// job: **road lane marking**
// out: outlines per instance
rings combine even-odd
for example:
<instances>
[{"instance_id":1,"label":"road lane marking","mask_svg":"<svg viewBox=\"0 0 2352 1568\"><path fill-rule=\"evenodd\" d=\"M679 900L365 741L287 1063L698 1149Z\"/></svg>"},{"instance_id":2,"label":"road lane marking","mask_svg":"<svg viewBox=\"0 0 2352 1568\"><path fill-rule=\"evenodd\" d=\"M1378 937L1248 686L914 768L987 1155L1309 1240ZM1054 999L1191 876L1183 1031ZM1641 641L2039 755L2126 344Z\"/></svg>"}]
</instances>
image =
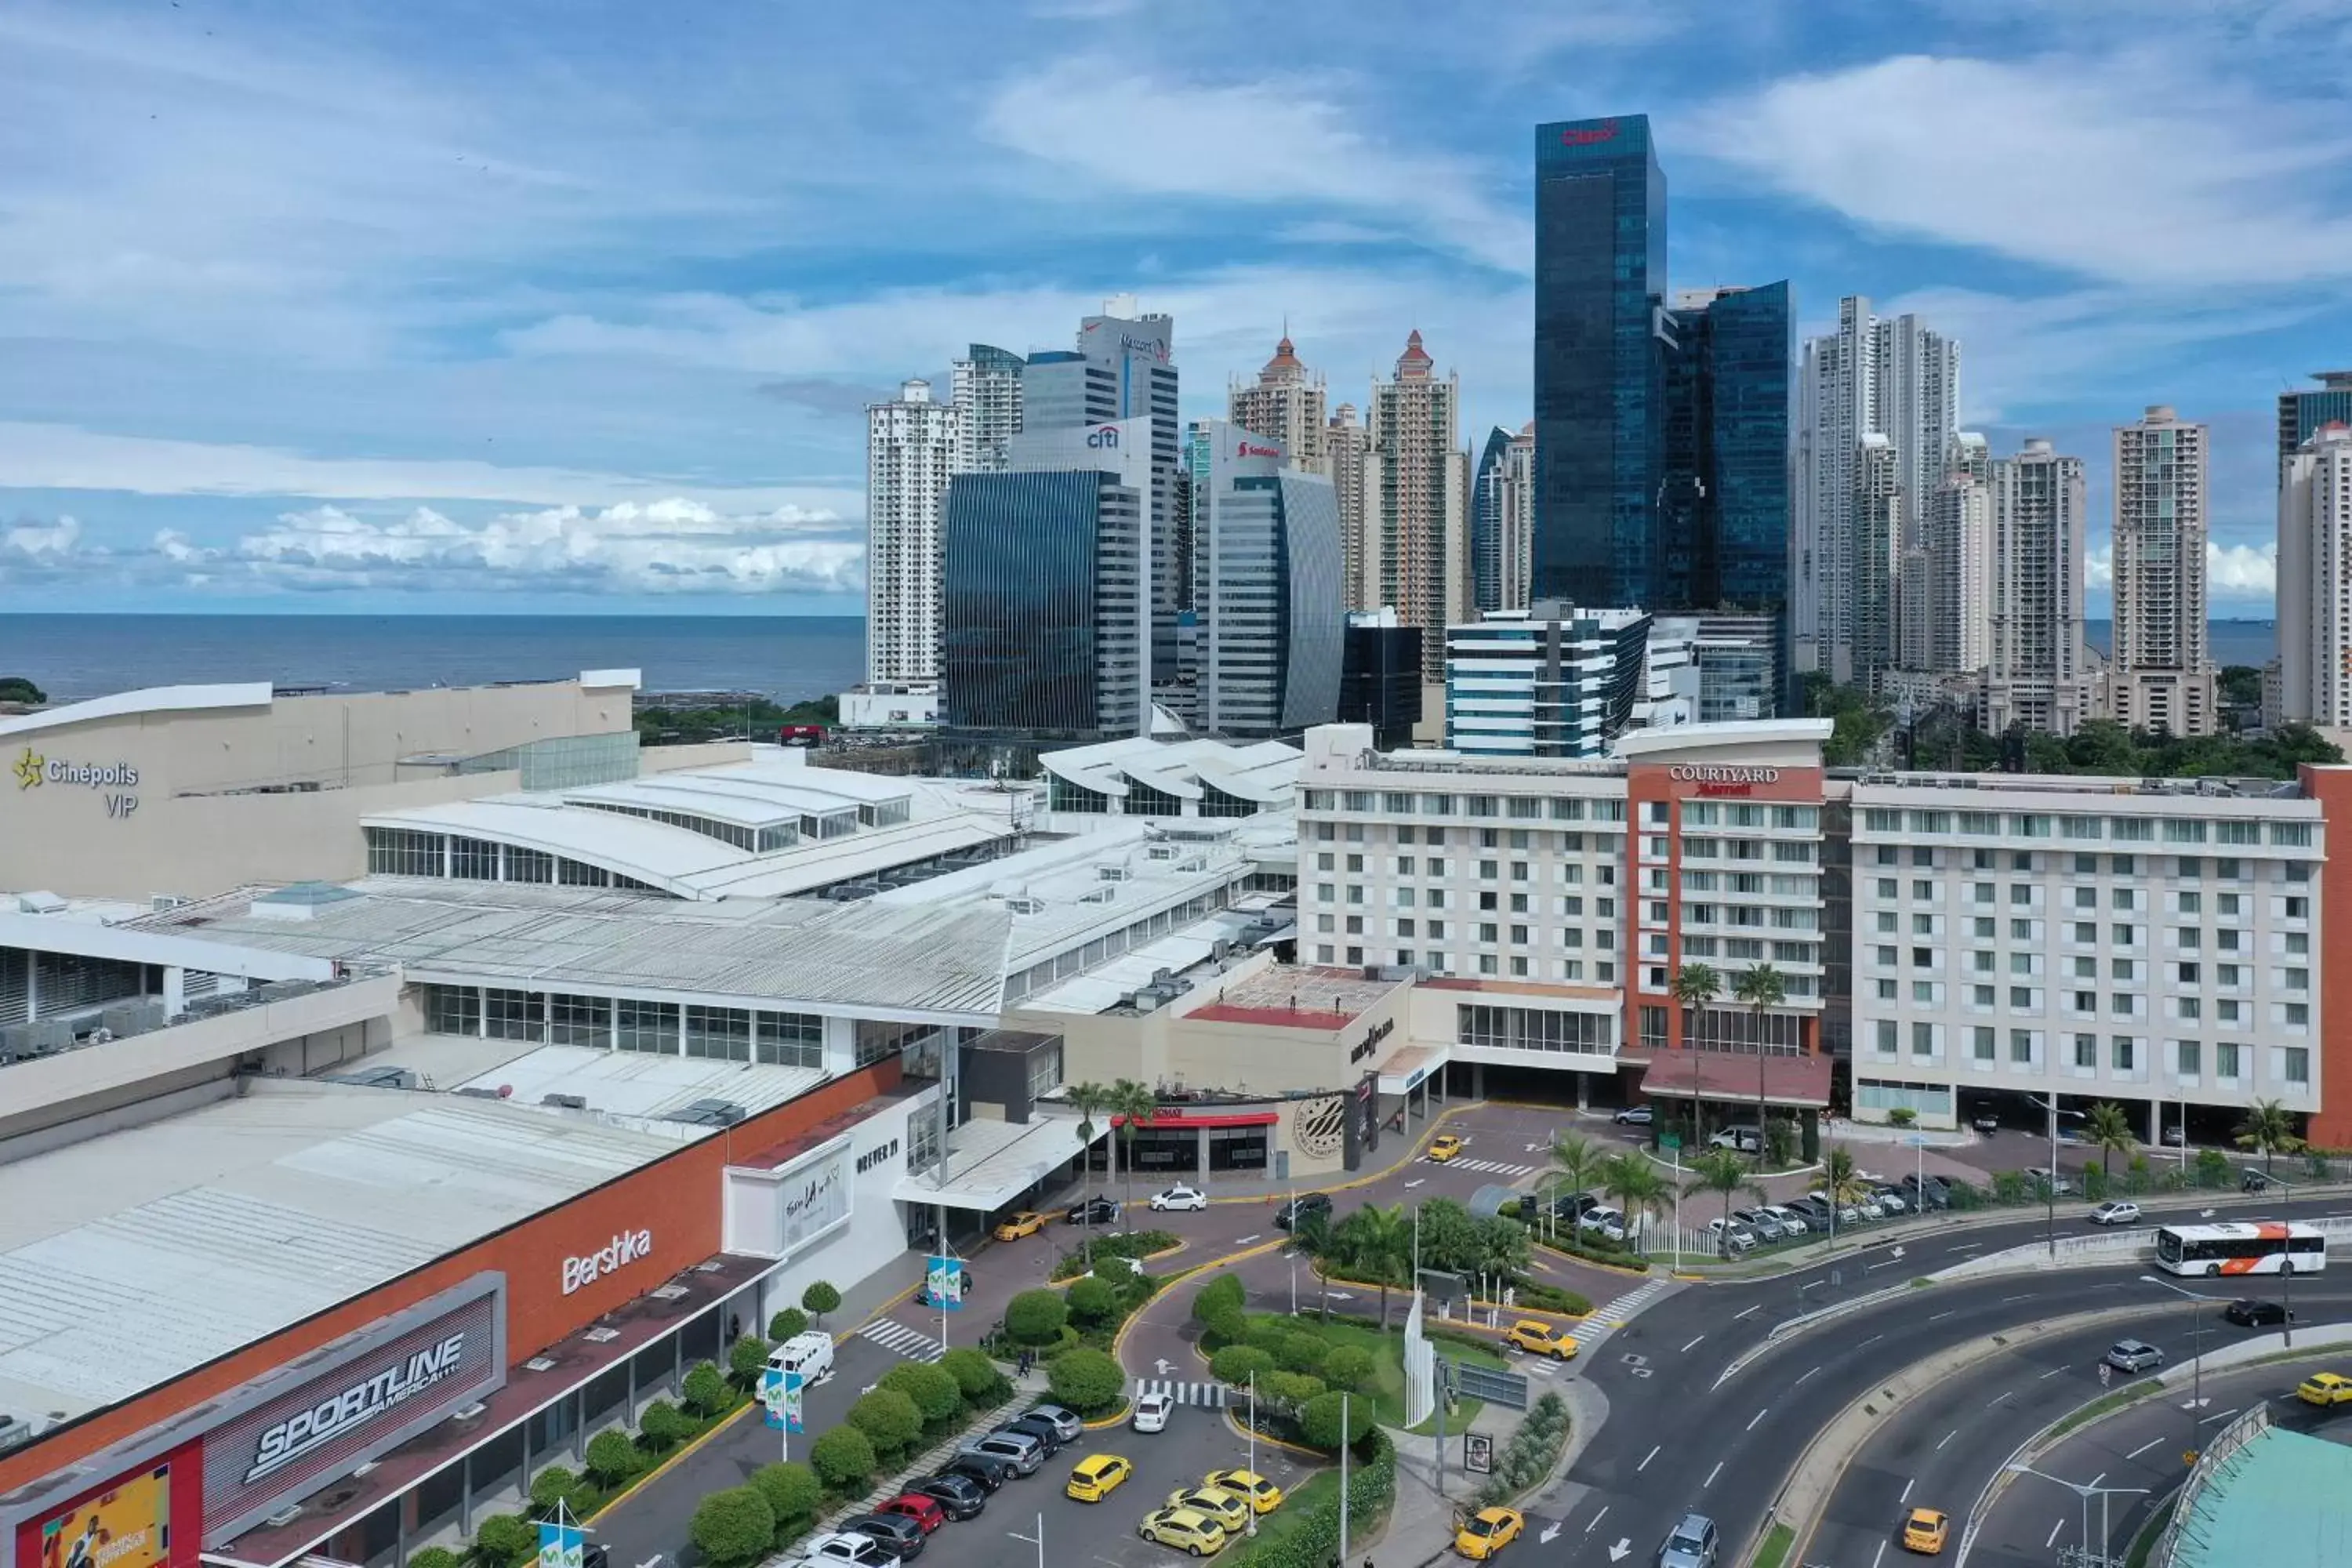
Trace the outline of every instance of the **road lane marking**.
<instances>
[{"instance_id":1,"label":"road lane marking","mask_svg":"<svg viewBox=\"0 0 2352 1568\"><path fill-rule=\"evenodd\" d=\"M1768 1410L1759 1410L1748 1425L1746 1430L1752 1431L1765 1417L1768 1413Z\"/></svg>"},{"instance_id":2,"label":"road lane marking","mask_svg":"<svg viewBox=\"0 0 2352 1568\"><path fill-rule=\"evenodd\" d=\"M2231 1409L2222 1411L2210 1416L2202 1417L2199 1424L2202 1425L2224 1419L2238 1413L2233 1406Z\"/></svg>"},{"instance_id":3,"label":"road lane marking","mask_svg":"<svg viewBox=\"0 0 2352 1568\"><path fill-rule=\"evenodd\" d=\"M1856 1349L1865 1348L1884 1338L1884 1334L1874 1334L1857 1344Z\"/></svg>"},{"instance_id":4,"label":"road lane marking","mask_svg":"<svg viewBox=\"0 0 2352 1568\"><path fill-rule=\"evenodd\" d=\"M1816 1366L1800 1376L1791 1386L1800 1384L1822 1370L1821 1366Z\"/></svg>"},{"instance_id":5,"label":"road lane marking","mask_svg":"<svg viewBox=\"0 0 2352 1568\"><path fill-rule=\"evenodd\" d=\"M1898 1500L1898 1506L1907 1505L1908 1500L1916 1485L1916 1478L1907 1479L1902 1493Z\"/></svg>"},{"instance_id":6,"label":"road lane marking","mask_svg":"<svg viewBox=\"0 0 2352 1568\"><path fill-rule=\"evenodd\" d=\"M1956 1309L1934 1315L1927 1321L1931 1322L1943 1321L1958 1314Z\"/></svg>"},{"instance_id":7,"label":"road lane marking","mask_svg":"<svg viewBox=\"0 0 2352 1568\"><path fill-rule=\"evenodd\" d=\"M1966 1245L1949 1247L1946 1251L1953 1253L1964 1253L1980 1249L1985 1244L1981 1242L1973 1242Z\"/></svg>"},{"instance_id":8,"label":"road lane marking","mask_svg":"<svg viewBox=\"0 0 2352 1568\"><path fill-rule=\"evenodd\" d=\"M1994 1399L1989 1403L1987 1408L1990 1408L2001 1403L2011 1396L2014 1390L2005 1390L2000 1394L1996 1395Z\"/></svg>"},{"instance_id":9,"label":"road lane marking","mask_svg":"<svg viewBox=\"0 0 2352 1568\"><path fill-rule=\"evenodd\" d=\"M1937 1451L1941 1451L1957 1435L1957 1428L1948 1432L1944 1437L1937 1446Z\"/></svg>"},{"instance_id":10,"label":"road lane marking","mask_svg":"<svg viewBox=\"0 0 2352 1568\"><path fill-rule=\"evenodd\" d=\"M2064 1521L2062 1519L2054 1523L2048 1536L2045 1540L2045 1550L2049 1550L2063 1529Z\"/></svg>"},{"instance_id":11,"label":"road lane marking","mask_svg":"<svg viewBox=\"0 0 2352 1568\"><path fill-rule=\"evenodd\" d=\"M1878 1544L1877 1550L1874 1556L1872 1568L1879 1568L1887 1543L1882 1539Z\"/></svg>"},{"instance_id":12,"label":"road lane marking","mask_svg":"<svg viewBox=\"0 0 2352 1568\"><path fill-rule=\"evenodd\" d=\"M2032 1299L2035 1293L2028 1292L2003 1298L1998 1304L2010 1304Z\"/></svg>"},{"instance_id":13,"label":"road lane marking","mask_svg":"<svg viewBox=\"0 0 2352 1568\"><path fill-rule=\"evenodd\" d=\"M1709 1487L1723 1468L1724 1461L1718 1461L1702 1484L1702 1489Z\"/></svg>"},{"instance_id":14,"label":"road lane marking","mask_svg":"<svg viewBox=\"0 0 2352 1568\"><path fill-rule=\"evenodd\" d=\"M1648 1465L1662 1449L1662 1444L1654 1447L1637 1467L1637 1473L1645 1470Z\"/></svg>"},{"instance_id":15,"label":"road lane marking","mask_svg":"<svg viewBox=\"0 0 2352 1568\"><path fill-rule=\"evenodd\" d=\"M2051 1377L2058 1375L2067 1369L2063 1366L2048 1370L2039 1376L2038 1380L2045 1381Z\"/></svg>"},{"instance_id":16,"label":"road lane marking","mask_svg":"<svg viewBox=\"0 0 2352 1568\"><path fill-rule=\"evenodd\" d=\"M1762 1303L1759 1302L1735 1315L1734 1321L1743 1320L1748 1317L1761 1310Z\"/></svg>"},{"instance_id":17,"label":"road lane marking","mask_svg":"<svg viewBox=\"0 0 2352 1568\"><path fill-rule=\"evenodd\" d=\"M1706 1336L1703 1332L1682 1347L1682 1352L1686 1353L1705 1340Z\"/></svg>"},{"instance_id":18,"label":"road lane marking","mask_svg":"<svg viewBox=\"0 0 2352 1568\"><path fill-rule=\"evenodd\" d=\"M1604 1504L1584 1528L1584 1533L1591 1534L1609 1510L1609 1505Z\"/></svg>"},{"instance_id":19,"label":"road lane marking","mask_svg":"<svg viewBox=\"0 0 2352 1568\"><path fill-rule=\"evenodd\" d=\"M2093 1478L2092 1481L2088 1483L2089 1487L2095 1489L2100 1486L2106 1477L2106 1472L2103 1471Z\"/></svg>"},{"instance_id":20,"label":"road lane marking","mask_svg":"<svg viewBox=\"0 0 2352 1568\"><path fill-rule=\"evenodd\" d=\"M1263 1233L1255 1233L1238 1238L1231 1246L1245 1246L1262 1239Z\"/></svg>"},{"instance_id":21,"label":"road lane marking","mask_svg":"<svg viewBox=\"0 0 2352 1568\"><path fill-rule=\"evenodd\" d=\"M2150 1440L2126 1455L2126 1459L2136 1459L2149 1449L2157 1447L2165 1440L2162 1436Z\"/></svg>"}]
</instances>

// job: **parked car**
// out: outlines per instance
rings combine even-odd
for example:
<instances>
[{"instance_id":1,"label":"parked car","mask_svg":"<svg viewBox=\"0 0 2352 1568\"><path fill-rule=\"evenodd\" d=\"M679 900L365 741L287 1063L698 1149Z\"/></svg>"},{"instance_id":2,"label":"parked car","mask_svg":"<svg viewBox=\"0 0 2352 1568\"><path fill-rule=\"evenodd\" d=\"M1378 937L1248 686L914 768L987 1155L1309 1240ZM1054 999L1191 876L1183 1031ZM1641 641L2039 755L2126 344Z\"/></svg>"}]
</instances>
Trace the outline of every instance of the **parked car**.
<instances>
[{"instance_id":1,"label":"parked car","mask_svg":"<svg viewBox=\"0 0 2352 1568\"><path fill-rule=\"evenodd\" d=\"M1794 1199L1785 1205L1780 1205L1797 1215L1809 1230L1830 1231L1835 1214L1827 1204L1809 1195Z\"/></svg>"},{"instance_id":2,"label":"parked car","mask_svg":"<svg viewBox=\"0 0 2352 1568\"><path fill-rule=\"evenodd\" d=\"M2229 1322L2242 1327L2282 1326L2298 1320L2280 1303L2265 1300L2240 1299L2231 1302L2222 1314Z\"/></svg>"},{"instance_id":3,"label":"parked car","mask_svg":"<svg viewBox=\"0 0 2352 1568\"><path fill-rule=\"evenodd\" d=\"M1140 1395L1134 1404L1131 1423L1134 1429L1140 1433L1158 1433L1165 1430L1174 1402L1171 1395L1156 1392Z\"/></svg>"},{"instance_id":4,"label":"parked car","mask_svg":"<svg viewBox=\"0 0 2352 1568\"><path fill-rule=\"evenodd\" d=\"M1926 1177L1924 1182L1916 1174L1903 1176L1896 1185L1913 1209L1921 1212L1949 1207L1949 1189L1942 1179L1932 1175Z\"/></svg>"},{"instance_id":5,"label":"parked car","mask_svg":"<svg viewBox=\"0 0 2352 1568\"><path fill-rule=\"evenodd\" d=\"M2001 1123L1998 1115L1988 1110L1979 1110L1972 1117L1971 1127L1979 1133L1991 1134L2000 1131Z\"/></svg>"},{"instance_id":6,"label":"parked car","mask_svg":"<svg viewBox=\"0 0 2352 1568\"><path fill-rule=\"evenodd\" d=\"M1790 1233L1785 1221L1769 1207L1757 1207L1734 1211L1733 1221L1749 1227L1760 1240L1769 1243L1780 1240Z\"/></svg>"},{"instance_id":7,"label":"parked car","mask_svg":"<svg viewBox=\"0 0 2352 1568\"><path fill-rule=\"evenodd\" d=\"M1656 1552L1655 1568L1716 1568L1720 1549L1719 1537L1714 1522L1706 1516L1694 1512L1685 1514L1673 1528Z\"/></svg>"},{"instance_id":8,"label":"parked car","mask_svg":"<svg viewBox=\"0 0 2352 1568\"><path fill-rule=\"evenodd\" d=\"M1040 1213L1026 1210L1014 1212L998 1224L994 1230L994 1238L1000 1241L1011 1241L1039 1234L1045 1223L1045 1215Z\"/></svg>"},{"instance_id":9,"label":"parked car","mask_svg":"<svg viewBox=\"0 0 2352 1568\"><path fill-rule=\"evenodd\" d=\"M2136 1225L2140 1222L2142 1215L2140 1208L2136 1203L2121 1200L2106 1200L2095 1206L2086 1216L2089 1223L2102 1226Z\"/></svg>"},{"instance_id":10,"label":"parked car","mask_svg":"<svg viewBox=\"0 0 2352 1568\"><path fill-rule=\"evenodd\" d=\"M961 1477L974 1483L985 1492L993 1493L1016 1478L1018 1472L1010 1460L998 1455L961 1451L954 1455L942 1468L939 1477Z\"/></svg>"},{"instance_id":11,"label":"parked car","mask_svg":"<svg viewBox=\"0 0 2352 1568\"><path fill-rule=\"evenodd\" d=\"M1610 1241L1623 1241L1627 1234L1624 1215L1618 1210L1603 1206L1596 1206L1580 1216L1578 1222L1579 1228L1593 1231Z\"/></svg>"},{"instance_id":12,"label":"parked car","mask_svg":"<svg viewBox=\"0 0 2352 1568\"><path fill-rule=\"evenodd\" d=\"M1104 1225L1115 1222L1119 1215L1119 1205L1116 1201L1105 1195L1097 1195L1069 1207L1065 1215L1066 1222L1074 1225Z\"/></svg>"},{"instance_id":13,"label":"parked car","mask_svg":"<svg viewBox=\"0 0 2352 1568\"><path fill-rule=\"evenodd\" d=\"M1206 1194L1198 1189L1183 1184L1177 1184L1152 1195L1149 1201L1149 1207L1156 1212L1193 1211L1204 1210L1207 1204Z\"/></svg>"},{"instance_id":14,"label":"parked car","mask_svg":"<svg viewBox=\"0 0 2352 1568\"><path fill-rule=\"evenodd\" d=\"M2029 1167L2022 1173L2038 1193L2044 1188L2060 1196L2071 1195L2075 1190L2072 1182L2063 1173L2048 1167Z\"/></svg>"},{"instance_id":15,"label":"parked car","mask_svg":"<svg viewBox=\"0 0 2352 1568\"><path fill-rule=\"evenodd\" d=\"M924 1548L926 1532L917 1521L899 1514L875 1512L850 1517L842 1522L839 1532L862 1534L877 1542L897 1561L905 1562L919 1555Z\"/></svg>"},{"instance_id":16,"label":"parked car","mask_svg":"<svg viewBox=\"0 0 2352 1568\"><path fill-rule=\"evenodd\" d=\"M1252 1511L1247 1499L1220 1488L1203 1487L1188 1491L1181 1489L1169 1493L1166 1502L1168 1508L1193 1510L1215 1521L1229 1535L1244 1531Z\"/></svg>"},{"instance_id":17,"label":"parked car","mask_svg":"<svg viewBox=\"0 0 2352 1568\"><path fill-rule=\"evenodd\" d=\"M2177 1124L2165 1127L2161 1133L2161 1142L2165 1146L2175 1147L2182 1146L2185 1142L2185 1130Z\"/></svg>"},{"instance_id":18,"label":"parked car","mask_svg":"<svg viewBox=\"0 0 2352 1568\"><path fill-rule=\"evenodd\" d=\"M1319 1215L1328 1218L1333 1211L1333 1201L1329 1194L1322 1193L1309 1193L1299 1196L1277 1209L1273 1221L1279 1229L1293 1230L1304 1219Z\"/></svg>"},{"instance_id":19,"label":"parked car","mask_svg":"<svg viewBox=\"0 0 2352 1568\"><path fill-rule=\"evenodd\" d=\"M1041 1403L1024 1413L1024 1418L1035 1418L1050 1422L1064 1443L1076 1440L1084 1433L1085 1426L1081 1418L1066 1408L1048 1403Z\"/></svg>"},{"instance_id":20,"label":"parked car","mask_svg":"<svg viewBox=\"0 0 2352 1568\"><path fill-rule=\"evenodd\" d=\"M798 1552L799 1560L830 1568L844 1564L847 1568L880 1568L898 1560L892 1551L881 1542L865 1532L845 1531L821 1534L801 1544Z\"/></svg>"},{"instance_id":21,"label":"parked car","mask_svg":"<svg viewBox=\"0 0 2352 1568\"><path fill-rule=\"evenodd\" d=\"M944 1470L914 1484L910 1493L929 1498L937 1503L950 1521L961 1521L979 1516L984 1510L990 1489L971 1474L950 1469Z\"/></svg>"},{"instance_id":22,"label":"parked car","mask_svg":"<svg viewBox=\"0 0 2352 1568\"><path fill-rule=\"evenodd\" d=\"M1066 1496L1083 1502L1100 1502L1133 1475L1131 1461L1117 1455L1095 1454L1083 1458L1074 1468L1066 1487Z\"/></svg>"},{"instance_id":23,"label":"parked car","mask_svg":"<svg viewBox=\"0 0 2352 1568\"><path fill-rule=\"evenodd\" d=\"M1736 1222L1717 1231L1720 1251L1727 1256L1743 1254L1756 1247L1759 1239L1755 1232L1747 1226ZM1719 1220L1711 1223L1711 1226L1722 1225Z\"/></svg>"},{"instance_id":24,"label":"parked car","mask_svg":"<svg viewBox=\"0 0 2352 1568\"><path fill-rule=\"evenodd\" d=\"M1247 1469L1222 1469L1207 1472L1203 1485L1242 1496L1250 1502L1255 1512L1260 1515L1271 1513L1285 1500L1286 1494L1276 1483Z\"/></svg>"},{"instance_id":25,"label":"parked car","mask_svg":"<svg viewBox=\"0 0 2352 1568\"><path fill-rule=\"evenodd\" d=\"M2126 1339L2115 1342L2104 1358L2106 1364L2125 1373L2130 1373L2162 1366L2165 1359L2163 1352L2156 1346L2136 1339Z\"/></svg>"},{"instance_id":26,"label":"parked car","mask_svg":"<svg viewBox=\"0 0 2352 1568\"><path fill-rule=\"evenodd\" d=\"M1759 1211L1778 1220L1785 1234L1792 1236L1806 1234L1811 1227L1804 1215L1785 1205L1766 1205Z\"/></svg>"},{"instance_id":27,"label":"parked car","mask_svg":"<svg viewBox=\"0 0 2352 1568\"><path fill-rule=\"evenodd\" d=\"M1612 1119L1614 1124L1631 1126L1650 1126L1654 1122L1654 1108L1646 1104L1627 1108L1617 1111Z\"/></svg>"},{"instance_id":28,"label":"parked car","mask_svg":"<svg viewBox=\"0 0 2352 1568\"><path fill-rule=\"evenodd\" d=\"M1873 1194L1885 1215L1891 1215L1905 1213L1910 1208L1910 1203L1900 1190L1891 1185L1879 1185L1872 1188Z\"/></svg>"},{"instance_id":29,"label":"parked car","mask_svg":"<svg viewBox=\"0 0 2352 1568\"><path fill-rule=\"evenodd\" d=\"M1067 1440L1062 1435L1056 1423L1045 1417L1032 1415L1017 1417L996 1427L995 1434L1001 1436L1025 1436L1034 1440L1042 1448L1045 1457L1050 1458L1063 1447Z\"/></svg>"},{"instance_id":30,"label":"parked car","mask_svg":"<svg viewBox=\"0 0 2352 1568\"><path fill-rule=\"evenodd\" d=\"M883 1503L875 1511L878 1513L894 1515L910 1520L927 1535L947 1521L949 1516L939 1499L915 1491L908 1491Z\"/></svg>"},{"instance_id":31,"label":"parked car","mask_svg":"<svg viewBox=\"0 0 2352 1568\"><path fill-rule=\"evenodd\" d=\"M1227 1533L1214 1520L1192 1509L1163 1508L1148 1514L1138 1529L1142 1539L1186 1552L1196 1557L1214 1554L1226 1544Z\"/></svg>"},{"instance_id":32,"label":"parked car","mask_svg":"<svg viewBox=\"0 0 2352 1568\"><path fill-rule=\"evenodd\" d=\"M967 1440L960 1450L960 1455L973 1454L1004 1461L1020 1477L1033 1476L1042 1465L1045 1457L1045 1447L1036 1437L1024 1434L1013 1434L998 1431Z\"/></svg>"},{"instance_id":33,"label":"parked car","mask_svg":"<svg viewBox=\"0 0 2352 1568\"><path fill-rule=\"evenodd\" d=\"M1733 1149L1741 1153L1757 1153L1760 1147L1760 1139L1756 1128L1744 1126L1727 1127L1709 1137L1709 1147Z\"/></svg>"}]
</instances>

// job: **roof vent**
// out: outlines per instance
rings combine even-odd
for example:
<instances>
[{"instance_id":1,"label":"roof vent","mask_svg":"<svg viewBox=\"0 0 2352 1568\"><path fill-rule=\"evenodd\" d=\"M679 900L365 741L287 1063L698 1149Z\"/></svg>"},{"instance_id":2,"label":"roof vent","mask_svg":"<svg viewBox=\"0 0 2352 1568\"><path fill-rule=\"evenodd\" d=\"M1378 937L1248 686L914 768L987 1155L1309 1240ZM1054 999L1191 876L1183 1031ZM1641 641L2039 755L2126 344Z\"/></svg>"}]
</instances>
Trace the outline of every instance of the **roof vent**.
<instances>
[{"instance_id":1,"label":"roof vent","mask_svg":"<svg viewBox=\"0 0 2352 1568\"><path fill-rule=\"evenodd\" d=\"M300 1517L301 1510L299 1503L266 1516L264 1522L273 1528L283 1528L295 1522Z\"/></svg>"},{"instance_id":2,"label":"roof vent","mask_svg":"<svg viewBox=\"0 0 2352 1568\"><path fill-rule=\"evenodd\" d=\"M53 893L42 889L20 894L17 900L18 912L37 915L62 912L68 907L65 900Z\"/></svg>"},{"instance_id":3,"label":"roof vent","mask_svg":"<svg viewBox=\"0 0 2352 1568\"><path fill-rule=\"evenodd\" d=\"M577 1110L588 1110L588 1102L584 1096L576 1093L551 1092L542 1096L541 1106Z\"/></svg>"},{"instance_id":4,"label":"roof vent","mask_svg":"<svg viewBox=\"0 0 2352 1568\"><path fill-rule=\"evenodd\" d=\"M589 1342L599 1343L610 1342L619 1337L619 1330L599 1325L584 1331L582 1337Z\"/></svg>"},{"instance_id":5,"label":"roof vent","mask_svg":"<svg viewBox=\"0 0 2352 1568\"><path fill-rule=\"evenodd\" d=\"M533 1372L540 1373L554 1370L559 1363L553 1359L544 1355L531 1357L522 1364L526 1369Z\"/></svg>"},{"instance_id":6,"label":"roof vent","mask_svg":"<svg viewBox=\"0 0 2352 1568\"><path fill-rule=\"evenodd\" d=\"M487 1411L487 1405L484 1402L475 1401L452 1411L451 1419L462 1421L472 1419L479 1416Z\"/></svg>"}]
</instances>

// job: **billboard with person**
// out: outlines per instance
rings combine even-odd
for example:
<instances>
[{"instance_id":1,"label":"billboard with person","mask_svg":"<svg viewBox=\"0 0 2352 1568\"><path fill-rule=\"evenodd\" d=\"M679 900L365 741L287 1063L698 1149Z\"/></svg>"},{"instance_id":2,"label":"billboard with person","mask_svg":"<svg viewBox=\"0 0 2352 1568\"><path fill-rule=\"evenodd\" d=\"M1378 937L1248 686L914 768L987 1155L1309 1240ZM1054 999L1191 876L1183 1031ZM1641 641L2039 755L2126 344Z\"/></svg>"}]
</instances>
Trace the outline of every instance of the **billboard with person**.
<instances>
[{"instance_id":1,"label":"billboard with person","mask_svg":"<svg viewBox=\"0 0 2352 1568\"><path fill-rule=\"evenodd\" d=\"M158 1568L169 1560L172 1466L168 1462L123 1479L39 1525L41 1568Z\"/></svg>"}]
</instances>

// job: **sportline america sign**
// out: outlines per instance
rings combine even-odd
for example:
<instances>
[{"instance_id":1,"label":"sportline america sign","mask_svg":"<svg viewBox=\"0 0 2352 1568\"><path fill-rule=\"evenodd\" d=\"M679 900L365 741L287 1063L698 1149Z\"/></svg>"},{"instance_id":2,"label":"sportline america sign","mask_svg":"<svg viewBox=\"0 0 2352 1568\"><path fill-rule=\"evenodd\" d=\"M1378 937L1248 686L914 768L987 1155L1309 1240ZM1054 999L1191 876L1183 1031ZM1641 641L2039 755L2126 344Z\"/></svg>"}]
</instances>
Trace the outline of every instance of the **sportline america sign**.
<instances>
[{"instance_id":1,"label":"sportline america sign","mask_svg":"<svg viewBox=\"0 0 2352 1568\"><path fill-rule=\"evenodd\" d=\"M487 1275L362 1331L313 1359L325 1364L289 1373L299 1380L278 1393L258 1387L259 1400L208 1433L204 1439L205 1538L213 1542L243 1530L287 1502L306 1497L500 1385L504 1378L503 1298L499 1279Z\"/></svg>"}]
</instances>

